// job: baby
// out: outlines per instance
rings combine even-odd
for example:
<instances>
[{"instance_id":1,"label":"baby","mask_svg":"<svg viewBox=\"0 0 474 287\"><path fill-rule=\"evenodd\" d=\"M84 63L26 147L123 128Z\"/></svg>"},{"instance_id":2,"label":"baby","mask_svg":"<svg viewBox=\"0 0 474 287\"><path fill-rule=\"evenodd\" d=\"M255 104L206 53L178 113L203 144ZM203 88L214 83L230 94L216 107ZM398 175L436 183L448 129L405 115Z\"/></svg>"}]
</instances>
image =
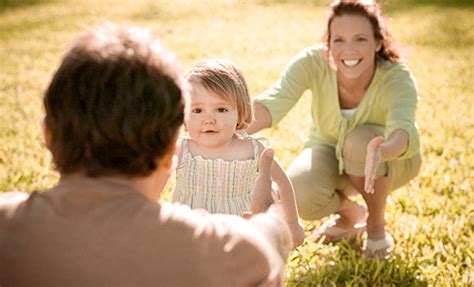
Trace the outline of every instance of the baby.
<instances>
[{"instance_id":1,"label":"baby","mask_svg":"<svg viewBox=\"0 0 474 287\"><path fill-rule=\"evenodd\" d=\"M265 148L261 142L247 135L244 130L252 122L252 113L251 102L246 82L239 68L228 60L207 60L197 65L187 73L186 79L190 87L190 110L184 124L190 137L180 139L179 163L176 172L176 186L171 195L171 201L187 204L193 208L203 208L212 213L220 213L242 215L259 212L266 205L265 201L274 199L281 202L285 218L293 237L293 247L299 246L304 240L304 231L298 220L293 188L286 174L276 161L273 161L273 152L267 149L261 158L270 158L268 177L260 176L260 182L256 182L259 166L259 160ZM255 194L250 193L256 183L265 189L258 188ZM272 191L272 180L276 187Z\"/></svg>"}]
</instances>

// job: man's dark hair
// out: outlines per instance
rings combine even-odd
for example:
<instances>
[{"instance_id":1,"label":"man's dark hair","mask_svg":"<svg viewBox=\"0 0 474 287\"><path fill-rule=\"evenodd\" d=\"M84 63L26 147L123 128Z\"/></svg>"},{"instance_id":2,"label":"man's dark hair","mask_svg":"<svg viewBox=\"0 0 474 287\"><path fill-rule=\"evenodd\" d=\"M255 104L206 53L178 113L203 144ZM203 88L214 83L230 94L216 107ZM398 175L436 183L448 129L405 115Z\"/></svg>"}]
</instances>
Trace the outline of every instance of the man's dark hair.
<instances>
[{"instance_id":1,"label":"man's dark hair","mask_svg":"<svg viewBox=\"0 0 474 287\"><path fill-rule=\"evenodd\" d=\"M53 160L58 171L63 174L79 171L91 176L119 173L129 176L146 176L156 169L159 161L170 149L183 122L184 114L184 104L180 69L174 55L167 51L146 31L139 28L127 27L118 27L110 24L95 28L78 37L64 57L44 96L44 104L46 112L45 123L50 132L48 147L52 152Z\"/></svg>"}]
</instances>

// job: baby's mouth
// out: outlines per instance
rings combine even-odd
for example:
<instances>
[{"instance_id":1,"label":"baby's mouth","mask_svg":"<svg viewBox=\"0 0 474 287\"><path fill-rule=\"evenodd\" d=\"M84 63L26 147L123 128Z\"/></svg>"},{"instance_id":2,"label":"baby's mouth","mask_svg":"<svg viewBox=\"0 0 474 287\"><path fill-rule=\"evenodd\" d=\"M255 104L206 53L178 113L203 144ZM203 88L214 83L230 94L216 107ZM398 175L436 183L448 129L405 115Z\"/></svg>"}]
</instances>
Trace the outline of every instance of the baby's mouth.
<instances>
[{"instance_id":1,"label":"baby's mouth","mask_svg":"<svg viewBox=\"0 0 474 287\"><path fill-rule=\"evenodd\" d=\"M361 59L355 59L353 60L342 60L342 62L345 66L350 67L354 67L360 63L361 61Z\"/></svg>"}]
</instances>

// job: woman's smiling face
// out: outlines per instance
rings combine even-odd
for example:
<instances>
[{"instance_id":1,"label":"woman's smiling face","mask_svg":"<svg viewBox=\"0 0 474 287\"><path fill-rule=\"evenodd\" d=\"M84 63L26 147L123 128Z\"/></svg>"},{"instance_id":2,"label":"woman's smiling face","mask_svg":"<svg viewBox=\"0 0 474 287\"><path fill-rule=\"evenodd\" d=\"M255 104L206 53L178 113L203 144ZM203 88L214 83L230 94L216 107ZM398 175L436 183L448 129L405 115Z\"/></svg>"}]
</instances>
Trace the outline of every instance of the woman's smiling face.
<instances>
[{"instance_id":1,"label":"woman's smiling face","mask_svg":"<svg viewBox=\"0 0 474 287\"><path fill-rule=\"evenodd\" d=\"M337 70L344 78L351 79L357 79L367 73L373 74L375 63L375 54L381 47L381 43L374 38L374 34L372 26L369 20L363 16L355 14L346 14L341 16L337 16L333 19L329 28L329 50L336 66Z\"/></svg>"}]
</instances>

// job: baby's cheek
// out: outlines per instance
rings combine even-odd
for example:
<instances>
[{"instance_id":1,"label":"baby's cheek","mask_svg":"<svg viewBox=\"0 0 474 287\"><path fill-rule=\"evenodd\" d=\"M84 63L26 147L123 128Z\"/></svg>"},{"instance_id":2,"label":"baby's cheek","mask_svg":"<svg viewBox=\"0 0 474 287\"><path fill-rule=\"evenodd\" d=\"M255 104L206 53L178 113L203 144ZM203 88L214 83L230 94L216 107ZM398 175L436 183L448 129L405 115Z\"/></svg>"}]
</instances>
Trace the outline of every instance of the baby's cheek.
<instances>
[{"instance_id":1,"label":"baby's cheek","mask_svg":"<svg viewBox=\"0 0 474 287\"><path fill-rule=\"evenodd\" d=\"M238 116L236 114L230 113L229 114L225 114L222 118L223 122L224 120L228 125L232 126L236 126L238 121Z\"/></svg>"}]
</instances>

